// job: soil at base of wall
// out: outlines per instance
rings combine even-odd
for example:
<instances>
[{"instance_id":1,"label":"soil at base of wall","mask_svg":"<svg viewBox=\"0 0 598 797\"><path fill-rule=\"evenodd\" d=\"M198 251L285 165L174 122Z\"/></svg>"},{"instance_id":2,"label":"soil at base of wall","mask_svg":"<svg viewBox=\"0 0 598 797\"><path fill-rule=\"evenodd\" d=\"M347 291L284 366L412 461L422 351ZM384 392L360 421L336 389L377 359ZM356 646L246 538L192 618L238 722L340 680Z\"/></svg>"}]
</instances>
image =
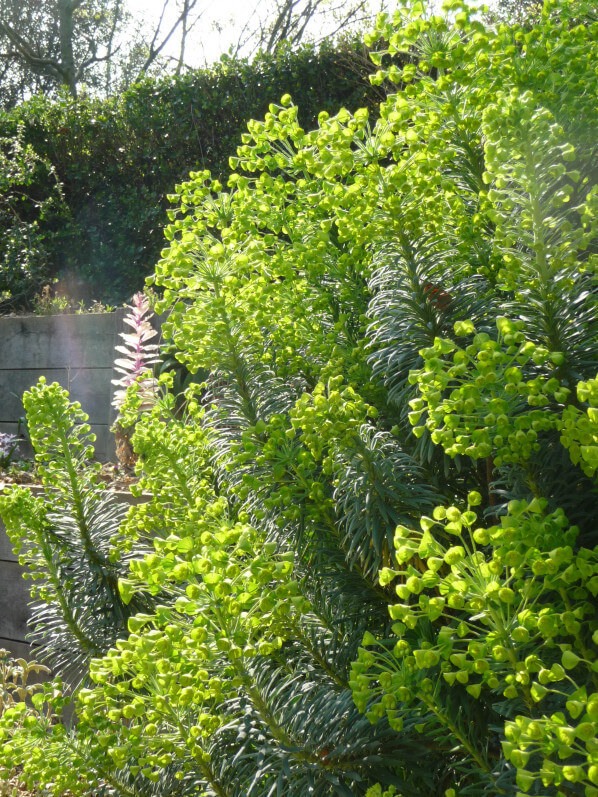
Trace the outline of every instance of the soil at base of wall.
<instances>
[{"instance_id":1,"label":"soil at base of wall","mask_svg":"<svg viewBox=\"0 0 598 797\"><path fill-rule=\"evenodd\" d=\"M114 463L102 463L100 471L100 480L108 490L118 492L126 492L140 480L131 470L125 469ZM10 485L41 485L36 475L34 467L28 466L20 468L17 462L5 469L0 469L0 490Z\"/></svg>"},{"instance_id":2,"label":"soil at base of wall","mask_svg":"<svg viewBox=\"0 0 598 797\"><path fill-rule=\"evenodd\" d=\"M9 780L0 780L0 797L39 797L39 793L30 791L19 781L18 776L14 776Z\"/></svg>"}]
</instances>

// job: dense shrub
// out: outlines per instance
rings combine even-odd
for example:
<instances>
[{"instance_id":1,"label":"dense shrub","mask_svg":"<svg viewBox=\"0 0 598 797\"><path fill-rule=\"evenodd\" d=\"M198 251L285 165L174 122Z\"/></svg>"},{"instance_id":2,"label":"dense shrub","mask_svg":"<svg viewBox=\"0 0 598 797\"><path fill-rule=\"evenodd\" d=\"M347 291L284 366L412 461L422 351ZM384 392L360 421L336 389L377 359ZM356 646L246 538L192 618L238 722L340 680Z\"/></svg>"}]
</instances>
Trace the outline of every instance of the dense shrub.
<instances>
[{"instance_id":1,"label":"dense shrub","mask_svg":"<svg viewBox=\"0 0 598 797\"><path fill-rule=\"evenodd\" d=\"M50 278L50 257L46 244L47 234L58 221L66 222L68 214L60 184L54 168L47 158L39 156L31 145L25 141L24 125L17 125L10 136L0 136L0 308L27 304L41 285Z\"/></svg>"},{"instance_id":2,"label":"dense shrub","mask_svg":"<svg viewBox=\"0 0 598 797\"><path fill-rule=\"evenodd\" d=\"M142 598L155 605L131 617L115 646L91 662L88 681L77 697L78 726L70 731L34 719L21 731L16 709L1 721L4 765L24 764L26 777L54 792L131 794L282 795L551 795L598 795L597 564L598 364L595 145L598 31L589 3L549 2L535 25L487 29L461 4L451 2L448 17L423 18L405 11L381 21L371 42L411 56L401 71L378 52L379 75L403 85L382 104L380 121L371 130L367 110L320 116L318 130L306 133L288 96L248 129L226 189L203 170L181 186L167 235L171 242L155 273L181 361L209 375L189 396L185 416L172 417L174 399L168 396L138 420L141 397L132 389L128 399L149 504L134 508L110 542L110 562L133 560L119 590L124 603ZM18 490L1 501L4 513L23 494Z\"/></svg>"},{"instance_id":3,"label":"dense shrub","mask_svg":"<svg viewBox=\"0 0 598 797\"><path fill-rule=\"evenodd\" d=\"M270 102L277 101L283 93L290 92L302 108L303 122L311 128L322 108L335 113L342 105L353 109L379 101L380 93L369 84L367 50L349 41L341 46L303 47L296 52L284 51L249 62L225 60L208 69L156 81L147 79L111 101L34 98L9 113L0 115L0 136L12 136L22 128L26 144L51 165L60 180L70 217L57 219L56 214L47 214L38 229L47 261L46 278L60 277L62 290L78 298L121 301L140 288L156 262L163 244L163 227L166 221L167 193L192 170L209 168L216 177L228 175L228 157L237 145L248 118L264 115ZM43 193L52 189L52 176L40 174L34 190ZM2 254L8 253L8 246L2 245Z\"/></svg>"}]
</instances>

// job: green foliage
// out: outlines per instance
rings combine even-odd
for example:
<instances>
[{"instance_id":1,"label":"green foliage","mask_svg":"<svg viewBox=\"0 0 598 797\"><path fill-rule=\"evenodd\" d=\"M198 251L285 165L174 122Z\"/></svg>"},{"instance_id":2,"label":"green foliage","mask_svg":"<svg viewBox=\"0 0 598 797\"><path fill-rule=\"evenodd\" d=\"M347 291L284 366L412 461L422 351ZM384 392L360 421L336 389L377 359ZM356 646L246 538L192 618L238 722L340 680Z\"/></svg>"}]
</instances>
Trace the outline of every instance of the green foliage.
<instances>
[{"instance_id":1,"label":"green foliage","mask_svg":"<svg viewBox=\"0 0 598 797\"><path fill-rule=\"evenodd\" d=\"M61 292L80 298L122 302L139 289L160 255L169 191L193 169L208 168L216 175L228 175L228 157L237 145L248 118L265 113L269 104L288 91L300 101L305 124L312 126L322 107L335 113L342 104L355 109L365 103L375 104L382 94L368 83L368 54L358 42L338 45L302 46L295 52L283 49L274 55L257 57L252 63L242 60L224 60L213 67L159 80L146 79L111 100L34 97L0 116L0 136L12 140L21 127L25 142L43 163L48 162L62 184L68 218L56 209L44 215L26 249L44 266L45 280L58 278ZM54 175L38 173L34 185L35 196L49 196L54 190ZM43 281L17 297L26 307ZM0 251L14 258L18 252L0 239ZM16 185L7 195L12 203L20 201ZM9 229L5 220L0 218L0 229Z\"/></svg>"},{"instance_id":2,"label":"green foliage","mask_svg":"<svg viewBox=\"0 0 598 797\"><path fill-rule=\"evenodd\" d=\"M479 731L442 714L445 691L463 691L485 704L508 698L502 747L505 758L517 767L517 785L526 792L536 778L525 766L533 762L532 771L540 770L544 786L572 781L591 787L587 765L595 751L596 725L588 707L597 696L591 691L596 672L594 599L598 593L598 549L573 549L578 529L568 527L563 511L545 514L546 502L536 499L530 503L512 501L500 525L474 528L478 517L470 507L463 513L456 506L435 508L433 518L422 517L420 532L398 526L395 540L397 570L385 568L379 574L384 586L399 578L394 591L402 601L389 608L397 641L392 649L367 634L351 675L357 705L375 722L386 713L392 726L401 730L404 715L418 710L423 729L449 725L454 739L480 769L480 780L492 784L493 752L477 738ZM482 501L478 492L470 494L470 505Z\"/></svg>"},{"instance_id":3,"label":"green foliage","mask_svg":"<svg viewBox=\"0 0 598 797\"><path fill-rule=\"evenodd\" d=\"M561 442L568 450L572 460L575 464L579 463L581 467L588 476L594 476L598 468L598 378L577 383L577 397L583 409L570 404L563 411L562 420L558 427L561 432Z\"/></svg>"},{"instance_id":4,"label":"green foliage","mask_svg":"<svg viewBox=\"0 0 598 797\"><path fill-rule=\"evenodd\" d=\"M70 733L49 723L30 723L24 731L7 724L12 743L1 759L21 762L28 783L45 782L54 794L112 788L123 794L144 794L152 783L158 793L263 794L264 783L276 783L281 767L290 773L288 787L300 793L315 786L346 790L351 780L371 771L371 777L397 778L380 759L396 756L396 739L388 727L372 733L365 718L359 717L343 678L334 661L340 634L315 612L293 576L294 553L266 540L228 500L215 494L208 441L197 405L189 401L189 418L177 420L168 414L175 400L166 393L163 402L139 418L133 442L145 466L138 490L151 493L150 500L132 508L115 541L112 558L118 560L132 549L138 554L151 539L155 552L131 562L129 575L118 583L126 605L142 590L156 597L156 610L133 615L108 656L90 661L90 684L78 691L78 724ZM307 683L298 677L298 666L309 666ZM412 756L409 743L403 744L406 757Z\"/></svg>"},{"instance_id":5,"label":"green foliage","mask_svg":"<svg viewBox=\"0 0 598 797\"><path fill-rule=\"evenodd\" d=\"M20 562L25 565L33 582L30 591L34 603L30 639L41 655L61 670L68 669L75 683L85 672L91 657L106 652L113 643L132 611L143 607L144 603L140 597L131 608L125 605L118 592L118 578L127 572L127 563L113 554L113 539L127 510L101 490L99 478L100 464L92 462L94 438L79 404L69 405L68 393L56 383L48 386L42 376L40 382L24 395L24 405L29 419L31 443L36 453L37 472L48 498L33 496L28 489L17 486L7 489L0 498L0 510Z\"/></svg>"},{"instance_id":6,"label":"green foliage","mask_svg":"<svg viewBox=\"0 0 598 797\"><path fill-rule=\"evenodd\" d=\"M177 303L172 320L176 343L192 367L219 367L212 414L232 490L255 512L256 521L282 529L309 561L327 536L365 576L382 565L380 585L387 593L394 584L404 603L389 609L400 642L376 642L373 634L354 667L352 685L358 707L374 721L383 716L399 733L412 721L429 744L446 733L460 760L455 767L438 751L437 790L496 794L528 789L542 777L545 789L579 782L592 791L593 728L580 710L590 747L574 746L568 756L555 745L570 696L593 693L595 553L580 545L557 501L562 492L557 482L566 472L571 486L579 482L578 461L593 476L594 408L574 405L572 397L588 403L598 363L595 295L595 166L588 134L598 121L584 98L594 81L592 28L574 24L555 6L533 30L503 26L492 32L460 8L453 29L445 19L397 16L393 26L382 18L378 29L388 48L376 56L382 67L376 78L404 86L381 106L381 120L370 133L366 113L321 116L319 130L305 134L288 102L273 108L263 124L252 123L235 160L229 195L204 172L179 190L182 214L172 216L170 252L158 267L156 280ZM468 549L446 541L476 518L455 508L476 487L488 512L497 513L499 500L517 498L498 525L480 526ZM426 519L431 489L444 493L451 506L448 527ZM588 483L582 501L565 506L573 518L596 506L596 485ZM573 462L559 471L548 460L563 461L554 444L559 432ZM397 518L397 511L423 515L423 547L413 525ZM410 65L384 67L386 57L408 52ZM542 730L533 744L521 729L537 719ZM544 669L560 678L532 687L533 676ZM274 378L279 377L296 396L286 398ZM543 636L548 617L559 616L553 631ZM577 664L576 680L557 668ZM552 507L534 504L534 496L544 496ZM205 212L185 213L199 201ZM489 604L498 619L494 623L484 611ZM563 43L557 58L550 41ZM397 508L398 483L406 489ZM341 462L354 465L344 478ZM506 532L516 526L520 543ZM467 662L458 670L452 655Z\"/></svg>"},{"instance_id":7,"label":"green foliage","mask_svg":"<svg viewBox=\"0 0 598 797\"><path fill-rule=\"evenodd\" d=\"M38 154L26 140L24 124L18 123L9 136L0 133L0 308L17 308L37 291L47 279L49 266L46 235L44 228L50 218L55 220L64 219L66 210L61 186L54 167L49 159Z\"/></svg>"},{"instance_id":8,"label":"green foliage","mask_svg":"<svg viewBox=\"0 0 598 797\"><path fill-rule=\"evenodd\" d=\"M165 331L185 366L206 376L187 393L183 411L168 394L137 422L133 443L139 455L140 489L151 494L114 533L112 559L131 562L119 585L124 604L146 594L150 607L129 617L111 651L90 661L89 682L79 691L76 730L11 734L11 755L53 792L143 794L264 795L539 795L561 797L597 795L596 707L598 554L596 546L596 374L598 370L595 108L598 29L588 4L550 2L535 24L486 27L472 10L453 2L445 16L420 16L420 3L378 21L377 81L397 83L372 126L367 109L320 114L318 128L307 133L288 94L243 136L227 184L203 169L177 188L164 253L152 281L164 292L156 310L170 312ZM133 386L123 411L135 416L143 396Z\"/></svg>"}]
</instances>

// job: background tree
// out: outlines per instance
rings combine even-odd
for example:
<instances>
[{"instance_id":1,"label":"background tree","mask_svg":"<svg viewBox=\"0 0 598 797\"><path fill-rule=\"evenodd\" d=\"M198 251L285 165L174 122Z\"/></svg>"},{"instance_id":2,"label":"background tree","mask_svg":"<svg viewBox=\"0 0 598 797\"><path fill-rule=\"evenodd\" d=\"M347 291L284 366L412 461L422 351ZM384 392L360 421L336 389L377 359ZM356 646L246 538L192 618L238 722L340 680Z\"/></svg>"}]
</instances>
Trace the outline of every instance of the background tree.
<instances>
[{"instance_id":1,"label":"background tree","mask_svg":"<svg viewBox=\"0 0 598 797\"><path fill-rule=\"evenodd\" d=\"M94 82L94 65L109 59L113 52L114 33L123 20L123 9L121 0L57 0L53 3L41 5L33 0L2 0L0 7L0 32L4 46L2 56L5 65L11 67L19 86L20 99L36 90L52 91L63 85L73 97L77 96L78 85L85 80Z\"/></svg>"},{"instance_id":2,"label":"background tree","mask_svg":"<svg viewBox=\"0 0 598 797\"><path fill-rule=\"evenodd\" d=\"M0 36L0 79L2 87L0 102L4 107L12 107L22 100L27 93L46 93L54 82L48 73L33 70L23 61L18 61L13 45L4 33ZM2 0L0 21L2 25L17 30L20 24L21 29L37 30L40 40L46 38L44 31L44 15L39 3L23 1L17 5L9 0Z\"/></svg>"},{"instance_id":3,"label":"background tree","mask_svg":"<svg viewBox=\"0 0 598 797\"><path fill-rule=\"evenodd\" d=\"M186 38L202 14L193 14L198 0L165 0L155 26L149 30L138 24L123 0L62 0L41 4L35 0L0 0L0 79L3 90L1 104L7 109L35 94L53 95L62 87L76 99L82 83L95 94L109 96L129 85L157 65L162 72L168 61L164 56L164 50L180 33L179 58L175 59L179 71L183 64Z\"/></svg>"},{"instance_id":4,"label":"background tree","mask_svg":"<svg viewBox=\"0 0 598 797\"><path fill-rule=\"evenodd\" d=\"M138 78L146 74L151 66L160 58L163 69L169 61L173 61L176 65L175 71L178 75L185 63L185 52L188 35L199 21L203 14L203 9L197 10L197 0L180 0L171 6L170 0L164 0L163 5L157 23L154 28L149 43L144 42L140 49L145 55L137 72ZM164 61L163 51L172 40L177 32L180 37L178 59L168 55Z\"/></svg>"},{"instance_id":5,"label":"background tree","mask_svg":"<svg viewBox=\"0 0 598 797\"><path fill-rule=\"evenodd\" d=\"M331 37L367 26L372 23L377 14L385 10L389 4L383 0L355 0L351 2L323 0L274 0L268 3L257 3L242 30L234 50L236 54L242 51L273 53L283 46L294 46L304 41L320 41L324 36Z\"/></svg>"}]
</instances>

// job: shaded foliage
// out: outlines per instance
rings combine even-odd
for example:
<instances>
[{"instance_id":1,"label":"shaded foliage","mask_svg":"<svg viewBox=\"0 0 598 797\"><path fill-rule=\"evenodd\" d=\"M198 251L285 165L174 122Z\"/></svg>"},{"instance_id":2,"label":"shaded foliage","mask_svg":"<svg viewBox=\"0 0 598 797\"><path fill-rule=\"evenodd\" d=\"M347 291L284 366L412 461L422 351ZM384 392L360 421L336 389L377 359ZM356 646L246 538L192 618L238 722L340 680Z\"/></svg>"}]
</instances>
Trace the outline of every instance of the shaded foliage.
<instances>
[{"instance_id":1,"label":"shaded foliage","mask_svg":"<svg viewBox=\"0 0 598 797\"><path fill-rule=\"evenodd\" d=\"M146 79L111 101L61 98L53 101L39 96L0 116L0 136L13 137L21 127L25 144L51 166L62 186L66 213L48 213L37 230L45 252L45 280L59 279L58 290L78 298L123 301L140 288L160 254L168 204L167 193L192 170L207 168L224 179L229 172L228 157L239 141L248 117L265 113L270 103L289 91L302 107L302 122L310 128L323 108L334 114L342 105L353 109L380 100L380 92L369 84L367 51L355 41L334 46L324 43L321 47L305 46L293 52L285 48L273 55L257 57L254 61L224 60L212 68L160 80ZM47 193L53 188L48 178L39 173L32 189L37 195ZM34 291L22 297L15 288L14 304L25 306L32 301Z\"/></svg>"}]
</instances>

